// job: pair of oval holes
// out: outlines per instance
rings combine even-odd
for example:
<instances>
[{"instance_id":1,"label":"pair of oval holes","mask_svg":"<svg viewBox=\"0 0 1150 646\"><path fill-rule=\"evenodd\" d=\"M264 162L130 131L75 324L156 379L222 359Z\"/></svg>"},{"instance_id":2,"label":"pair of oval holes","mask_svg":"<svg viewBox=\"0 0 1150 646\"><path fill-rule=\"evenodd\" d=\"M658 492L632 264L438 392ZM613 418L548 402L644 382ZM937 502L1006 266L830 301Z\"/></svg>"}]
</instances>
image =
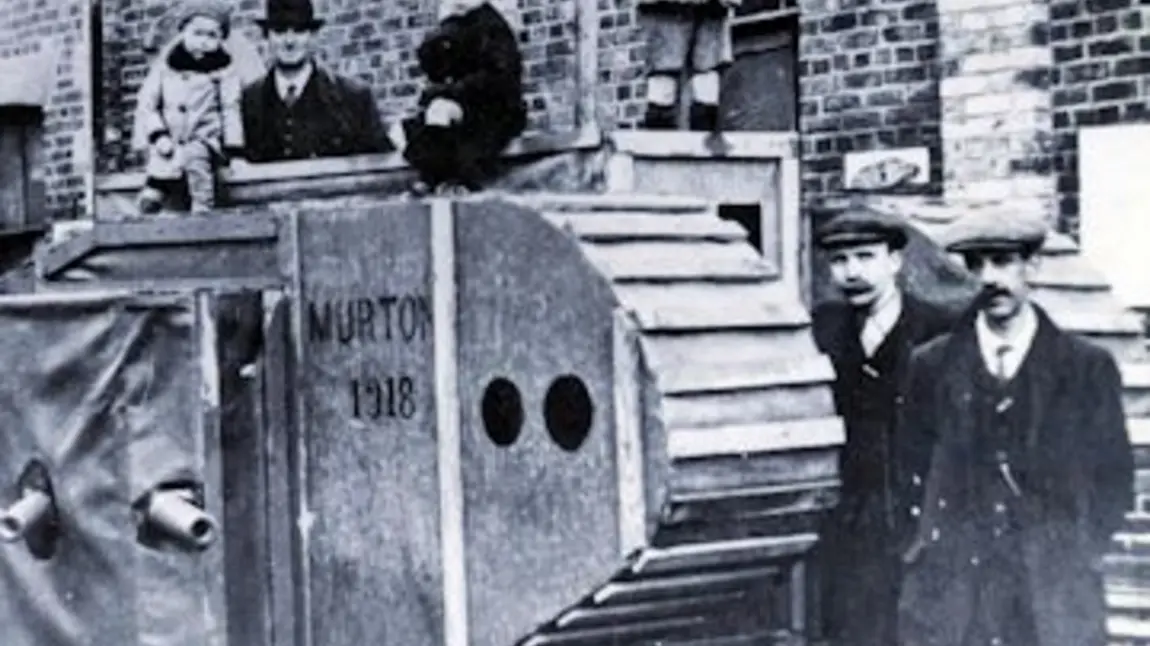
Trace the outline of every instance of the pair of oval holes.
<instances>
[{"instance_id":1,"label":"pair of oval holes","mask_svg":"<svg viewBox=\"0 0 1150 646\"><path fill-rule=\"evenodd\" d=\"M592 425L593 405L587 389L582 380L572 375L563 375L553 381L546 392L543 409L545 425L552 440L565 451L574 452L581 446L588 436ZM521 394L517 386L508 379L500 377L492 380L484 390L481 406L482 419L487 436L499 447L509 447L518 439L521 433L525 417Z\"/></svg>"}]
</instances>

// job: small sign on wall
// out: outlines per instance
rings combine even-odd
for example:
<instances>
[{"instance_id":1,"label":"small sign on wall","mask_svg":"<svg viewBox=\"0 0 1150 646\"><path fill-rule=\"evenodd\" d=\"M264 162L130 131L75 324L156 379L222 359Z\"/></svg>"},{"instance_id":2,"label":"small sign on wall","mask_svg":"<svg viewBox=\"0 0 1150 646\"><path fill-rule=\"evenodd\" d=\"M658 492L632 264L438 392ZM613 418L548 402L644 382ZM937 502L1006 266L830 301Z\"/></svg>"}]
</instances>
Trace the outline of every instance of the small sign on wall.
<instances>
[{"instance_id":1,"label":"small sign on wall","mask_svg":"<svg viewBox=\"0 0 1150 646\"><path fill-rule=\"evenodd\" d=\"M928 147L848 152L844 159L844 188L852 190L868 190L872 191L897 189L924 185L929 182L930 172L930 152Z\"/></svg>"}]
</instances>

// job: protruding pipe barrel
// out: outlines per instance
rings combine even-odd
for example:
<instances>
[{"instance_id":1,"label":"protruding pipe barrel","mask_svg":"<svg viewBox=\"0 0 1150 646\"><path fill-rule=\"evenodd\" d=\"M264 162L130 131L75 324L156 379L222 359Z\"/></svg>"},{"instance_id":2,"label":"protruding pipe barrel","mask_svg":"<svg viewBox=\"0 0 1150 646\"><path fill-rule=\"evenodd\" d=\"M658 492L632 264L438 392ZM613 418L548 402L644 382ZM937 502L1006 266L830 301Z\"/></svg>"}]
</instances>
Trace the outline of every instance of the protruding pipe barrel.
<instances>
[{"instance_id":1,"label":"protruding pipe barrel","mask_svg":"<svg viewBox=\"0 0 1150 646\"><path fill-rule=\"evenodd\" d=\"M13 504L0 515L0 541L7 542L15 542L23 539L29 529L36 526L47 518L52 507L52 499L47 493L37 490L30 489L25 492L21 499Z\"/></svg>"},{"instance_id":2,"label":"protruding pipe barrel","mask_svg":"<svg viewBox=\"0 0 1150 646\"><path fill-rule=\"evenodd\" d=\"M151 495L145 510L146 521L159 529L200 549L205 549L215 541L217 533L217 523L211 516L190 501L190 494L184 491L172 490L170 491L157 491Z\"/></svg>"}]
</instances>

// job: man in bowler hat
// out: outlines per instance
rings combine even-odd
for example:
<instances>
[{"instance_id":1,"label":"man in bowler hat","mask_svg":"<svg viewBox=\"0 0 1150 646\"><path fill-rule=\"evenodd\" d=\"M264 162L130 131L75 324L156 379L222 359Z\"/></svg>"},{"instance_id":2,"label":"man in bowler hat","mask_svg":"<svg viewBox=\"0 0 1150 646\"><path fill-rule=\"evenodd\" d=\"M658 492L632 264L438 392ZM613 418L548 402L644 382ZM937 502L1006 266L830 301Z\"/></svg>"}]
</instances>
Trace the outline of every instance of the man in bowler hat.
<instances>
[{"instance_id":1,"label":"man in bowler hat","mask_svg":"<svg viewBox=\"0 0 1150 646\"><path fill-rule=\"evenodd\" d=\"M960 255L983 287L974 304L949 333L918 349L911 360L899 430L905 441L932 447L917 528L903 555L906 566L899 608L900 643L910 646L1105 646L1105 608L1099 564L1132 501L1133 460L1123 412L1120 376L1113 358L1104 350L1061 330L1031 298L1029 287L1047 229L1042 221L992 209L961 217L946 236L947 250Z\"/></svg>"},{"instance_id":2,"label":"man in bowler hat","mask_svg":"<svg viewBox=\"0 0 1150 646\"><path fill-rule=\"evenodd\" d=\"M820 560L822 601L827 636L835 646L890 646L894 641L899 573L897 537L910 526L910 510L897 488L901 439L894 435L897 390L914 347L946 331L951 319L946 311L903 292L898 281L908 234L904 223L895 217L856 204L839 212L816 232L816 244L828 258L831 280L845 299L822 304L812 313L813 331L818 348L831 359L837 376L833 388L837 411L844 419L847 439L840 455L841 501L825 522Z\"/></svg>"},{"instance_id":3,"label":"man in bowler hat","mask_svg":"<svg viewBox=\"0 0 1150 646\"><path fill-rule=\"evenodd\" d=\"M247 156L250 161L258 162L390 152L396 149L388 138L370 89L319 66L313 55L314 37L325 21L315 17L311 0L268 0L266 19L256 21L264 31L272 61L271 69L265 76L244 91L242 103Z\"/></svg>"}]
</instances>

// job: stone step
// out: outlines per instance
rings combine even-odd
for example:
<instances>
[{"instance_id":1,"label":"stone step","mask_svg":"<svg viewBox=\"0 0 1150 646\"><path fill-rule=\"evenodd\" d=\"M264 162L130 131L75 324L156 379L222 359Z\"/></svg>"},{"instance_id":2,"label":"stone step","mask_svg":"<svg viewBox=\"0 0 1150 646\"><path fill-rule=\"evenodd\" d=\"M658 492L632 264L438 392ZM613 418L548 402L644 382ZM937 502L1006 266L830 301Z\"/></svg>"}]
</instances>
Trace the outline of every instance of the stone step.
<instances>
[{"instance_id":1,"label":"stone step","mask_svg":"<svg viewBox=\"0 0 1150 646\"><path fill-rule=\"evenodd\" d=\"M1142 417L1128 417L1126 423L1131 442L1136 447L1150 447L1150 417Z\"/></svg>"},{"instance_id":2,"label":"stone step","mask_svg":"<svg viewBox=\"0 0 1150 646\"><path fill-rule=\"evenodd\" d=\"M502 196L509 201L531 207L546 213L559 211L591 213L600 212L665 213L706 212L714 210L712 204L705 199L682 196L655 194L625 193L528 193L524 194Z\"/></svg>"},{"instance_id":3,"label":"stone step","mask_svg":"<svg viewBox=\"0 0 1150 646\"><path fill-rule=\"evenodd\" d=\"M614 281L649 281L653 282L696 281L703 280L717 282L761 282L777 276L777 270L766 261L749 245L737 245L707 242L686 242L645 241L623 244L604 244L584 243L583 250L589 260Z\"/></svg>"},{"instance_id":4,"label":"stone step","mask_svg":"<svg viewBox=\"0 0 1150 646\"><path fill-rule=\"evenodd\" d=\"M641 340L645 356L652 369L657 374L664 369L677 369L681 366L718 366L735 361L757 364L765 364L777 361L785 361L797 356L808 356L819 354L809 329L805 327L747 330L714 330L683 334L646 333Z\"/></svg>"},{"instance_id":5,"label":"stone step","mask_svg":"<svg viewBox=\"0 0 1150 646\"><path fill-rule=\"evenodd\" d=\"M834 378L834 370L829 358L820 354L810 354L784 358L766 363L752 363L734 360L728 362L704 365L694 364L671 365L665 366L659 371L658 386L664 395L686 395L694 393L725 392L822 383L828 385Z\"/></svg>"},{"instance_id":6,"label":"stone step","mask_svg":"<svg viewBox=\"0 0 1150 646\"><path fill-rule=\"evenodd\" d=\"M674 460L671 475L670 489L677 496L721 496L729 492L758 487L792 486L798 483L837 481L839 476L839 443L821 447L815 446L800 450L774 451L754 453L743 450L745 442L740 438L721 445L717 441L712 443L706 433L723 432L710 429L685 429L675 442L685 456ZM837 428L843 433L841 419L827 417L821 422L806 420L792 420L778 424L797 425L806 423ZM832 438L831 431L824 431L822 437ZM694 451L690 450L696 446L707 447ZM727 451L726 446L735 447ZM696 432L694 436L685 433Z\"/></svg>"},{"instance_id":7,"label":"stone step","mask_svg":"<svg viewBox=\"0 0 1150 646\"><path fill-rule=\"evenodd\" d=\"M1105 595L1107 607L1116 610L1131 610L1143 612L1150 612L1150 588L1137 587L1125 585L1106 585Z\"/></svg>"},{"instance_id":8,"label":"stone step","mask_svg":"<svg viewBox=\"0 0 1150 646\"><path fill-rule=\"evenodd\" d=\"M745 567L758 563L766 562L806 551L817 541L817 535L805 534L797 536L777 537L759 537L702 544L692 544L676 546L664 549L657 548L646 550L631 567L632 574L664 574L686 570L720 567Z\"/></svg>"},{"instance_id":9,"label":"stone step","mask_svg":"<svg viewBox=\"0 0 1150 646\"><path fill-rule=\"evenodd\" d=\"M1107 618L1106 624L1107 632L1112 640L1116 638L1121 639L1140 639L1138 640L1150 639L1150 619L1141 619L1118 614L1113 614Z\"/></svg>"},{"instance_id":10,"label":"stone step","mask_svg":"<svg viewBox=\"0 0 1150 646\"><path fill-rule=\"evenodd\" d=\"M686 460L730 456L748 456L756 454L783 452L833 447L845 441L845 431L841 418L834 416L833 412L828 416L765 422L754 422L717 427L709 426L690 428L686 427L674 428L668 435L668 452L673 460Z\"/></svg>"},{"instance_id":11,"label":"stone step","mask_svg":"<svg viewBox=\"0 0 1150 646\"><path fill-rule=\"evenodd\" d=\"M668 429L732 426L744 426L764 422L778 422L835 416L835 409L832 394L827 384L819 383L781 387L674 395L664 395L663 400L663 419Z\"/></svg>"},{"instance_id":12,"label":"stone step","mask_svg":"<svg viewBox=\"0 0 1150 646\"><path fill-rule=\"evenodd\" d=\"M1125 333L1111 334L1094 332L1090 333L1078 333L1082 338L1091 343L1106 350L1120 363L1138 363L1146 361L1150 356L1140 338Z\"/></svg>"},{"instance_id":13,"label":"stone step","mask_svg":"<svg viewBox=\"0 0 1150 646\"><path fill-rule=\"evenodd\" d=\"M1087 335L1108 336L1122 336L1140 340L1143 332L1140 318L1137 314L1127 310L1108 308L1104 310L1053 310L1048 312L1054 322L1068 332Z\"/></svg>"},{"instance_id":14,"label":"stone step","mask_svg":"<svg viewBox=\"0 0 1150 646\"><path fill-rule=\"evenodd\" d=\"M607 213L554 212L545 215L546 219L557 227L570 231L580 239L597 242L626 242L638 240L699 240L725 242L745 242L748 237L747 231L736 222L720 219L710 214L689 212L684 214L646 213L629 214Z\"/></svg>"},{"instance_id":15,"label":"stone step","mask_svg":"<svg viewBox=\"0 0 1150 646\"><path fill-rule=\"evenodd\" d=\"M1150 362L1120 362L1119 367L1123 382L1123 396L1125 407L1125 411L1128 417L1150 417Z\"/></svg>"},{"instance_id":16,"label":"stone step","mask_svg":"<svg viewBox=\"0 0 1150 646\"><path fill-rule=\"evenodd\" d=\"M1033 285L1041 287L1085 291L1110 291L1110 286L1104 275L1095 268L1079 254L1061 254L1043 257L1036 275L1031 281Z\"/></svg>"},{"instance_id":17,"label":"stone step","mask_svg":"<svg viewBox=\"0 0 1150 646\"><path fill-rule=\"evenodd\" d=\"M1031 291L1032 296L1037 304L1050 312L1128 312L1111 290L1101 290L1087 291L1044 286L1034 286Z\"/></svg>"},{"instance_id":18,"label":"stone step","mask_svg":"<svg viewBox=\"0 0 1150 646\"><path fill-rule=\"evenodd\" d=\"M648 331L693 331L711 329L796 328L808 326L811 320L803 304L796 299L782 299L778 283L718 283L699 281L676 283L621 283L616 285L615 293L626 307L633 312L641 328Z\"/></svg>"},{"instance_id":19,"label":"stone step","mask_svg":"<svg viewBox=\"0 0 1150 646\"><path fill-rule=\"evenodd\" d=\"M1052 232L1048 234L1043 246L1040 251L1040 256L1053 256L1072 255L1080 253L1080 247L1071 237L1061 233L1056 232Z\"/></svg>"}]
</instances>

